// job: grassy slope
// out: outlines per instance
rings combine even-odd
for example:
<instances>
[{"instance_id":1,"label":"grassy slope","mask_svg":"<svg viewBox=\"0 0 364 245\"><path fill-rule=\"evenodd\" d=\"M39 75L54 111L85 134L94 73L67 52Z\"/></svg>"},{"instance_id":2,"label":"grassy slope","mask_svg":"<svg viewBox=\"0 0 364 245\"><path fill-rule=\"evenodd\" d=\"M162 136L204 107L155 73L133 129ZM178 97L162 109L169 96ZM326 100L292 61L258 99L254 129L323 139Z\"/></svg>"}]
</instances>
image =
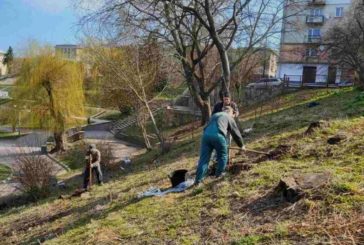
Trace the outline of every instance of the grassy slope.
<instances>
[{"instance_id":1,"label":"grassy slope","mask_svg":"<svg viewBox=\"0 0 364 245\"><path fill-rule=\"evenodd\" d=\"M138 157L136 165L131 173L117 177L100 187L95 187L88 197L65 200L48 199L40 203L12 209L0 214L0 236L2 241L27 244L33 242L46 240L50 244L160 244L164 243L179 244L224 243L249 244L261 243L280 244L316 244L321 242L342 243L358 243L363 230L364 181L363 177L364 165L364 102L358 91L347 90L308 90L281 97L273 111L270 105L263 108L263 115L256 124L256 131L246 140L249 148L266 149L281 144L289 144L293 146L294 151L278 161L268 161L255 165L251 170L243 172L237 176L228 176L225 180L219 181L208 178L202 188L189 190L184 193L172 194L162 198L148 198L137 201L136 194L153 186L168 187L169 183L166 174L177 168L187 168L193 170L197 161L200 129L194 135L189 132L169 153L161 157L158 169L148 168L150 161L157 153L153 151ZM333 177L331 184L313 195L303 199L295 204L276 202L270 199L268 193L278 182L281 177L296 172L316 172L329 171ZM318 130L310 136L303 137L303 133L309 122L319 119L330 119L330 127ZM331 146L326 143L326 139L340 131L347 133L350 140L338 145ZM254 111L247 111L242 115L241 123L245 128L253 124ZM305 102L318 99L320 106L308 109Z\"/></svg>"}]
</instances>

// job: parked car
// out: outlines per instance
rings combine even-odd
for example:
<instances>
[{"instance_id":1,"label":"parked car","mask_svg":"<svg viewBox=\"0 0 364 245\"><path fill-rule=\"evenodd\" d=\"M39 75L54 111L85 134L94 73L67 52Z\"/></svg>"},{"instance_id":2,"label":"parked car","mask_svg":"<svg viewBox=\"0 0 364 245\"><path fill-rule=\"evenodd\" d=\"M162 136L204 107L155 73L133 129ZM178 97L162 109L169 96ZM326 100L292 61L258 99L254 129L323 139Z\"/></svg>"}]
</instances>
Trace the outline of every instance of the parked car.
<instances>
[{"instance_id":1,"label":"parked car","mask_svg":"<svg viewBox=\"0 0 364 245\"><path fill-rule=\"evenodd\" d=\"M283 85L284 83L281 79L277 78L263 78L265 79L261 79L255 82L251 83L247 85L247 88L256 88L273 87L278 87Z\"/></svg>"}]
</instances>

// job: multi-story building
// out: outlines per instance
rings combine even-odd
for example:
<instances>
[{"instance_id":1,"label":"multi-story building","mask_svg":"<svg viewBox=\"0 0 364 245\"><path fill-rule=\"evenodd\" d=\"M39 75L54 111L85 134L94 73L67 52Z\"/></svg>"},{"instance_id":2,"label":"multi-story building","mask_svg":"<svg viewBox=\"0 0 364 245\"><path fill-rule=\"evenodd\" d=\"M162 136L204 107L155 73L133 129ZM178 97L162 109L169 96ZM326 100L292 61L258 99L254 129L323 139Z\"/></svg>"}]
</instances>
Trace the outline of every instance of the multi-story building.
<instances>
[{"instance_id":1,"label":"multi-story building","mask_svg":"<svg viewBox=\"0 0 364 245\"><path fill-rule=\"evenodd\" d=\"M5 54L5 52L1 51L0 52L0 76L2 76L7 75L8 69L7 70L7 65L5 65L4 66L3 61Z\"/></svg>"},{"instance_id":2,"label":"multi-story building","mask_svg":"<svg viewBox=\"0 0 364 245\"><path fill-rule=\"evenodd\" d=\"M324 36L329 27L341 20L346 13L350 10L352 0L309 0L305 1L299 0L287 0L284 11L285 19L283 23L279 62L278 76L292 82L309 83L325 83L334 84L347 80L347 72L336 65L334 61L328 59L325 43Z\"/></svg>"},{"instance_id":3,"label":"multi-story building","mask_svg":"<svg viewBox=\"0 0 364 245\"><path fill-rule=\"evenodd\" d=\"M56 53L61 55L65 58L71 60L81 61L82 51L82 47L79 45L63 44L61 45L56 45L55 48Z\"/></svg>"}]
</instances>

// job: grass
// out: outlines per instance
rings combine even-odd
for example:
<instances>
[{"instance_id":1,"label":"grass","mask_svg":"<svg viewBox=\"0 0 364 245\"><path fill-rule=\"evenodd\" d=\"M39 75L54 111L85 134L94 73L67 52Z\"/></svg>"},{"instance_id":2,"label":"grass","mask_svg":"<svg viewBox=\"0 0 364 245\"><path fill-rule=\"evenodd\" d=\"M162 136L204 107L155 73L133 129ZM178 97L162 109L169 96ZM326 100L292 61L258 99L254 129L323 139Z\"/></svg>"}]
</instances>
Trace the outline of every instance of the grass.
<instances>
[{"instance_id":1,"label":"grass","mask_svg":"<svg viewBox=\"0 0 364 245\"><path fill-rule=\"evenodd\" d=\"M25 133L20 133L19 135L19 132L8 132L0 131L0 139L11 139L20 137L26 135Z\"/></svg>"},{"instance_id":2,"label":"grass","mask_svg":"<svg viewBox=\"0 0 364 245\"><path fill-rule=\"evenodd\" d=\"M194 171L198 157L200 128L195 131L195 138L191 138L191 132L182 135L167 154L158 157L159 163L157 169L151 162L159 153L156 149L140 155L134 159L132 171L125 173L117 173L102 186L95 186L87 197L61 200L52 197L38 204L31 204L7 210L0 213L0 236L5 243L26 244L41 242L48 244L198 244L206 243L221 244L360 244L363 229L362 210L364 202L364 158L363 154L364 136L364 126L363 107L360 101L361 92L350 89L342 90L306 90L283 96L279 99L282 103L273 110L270 104L264 105L262 116L255 122L256 128L246 140L249 148L260 149L270 149L282 144L292 145L292 151L288 153L278 160L267 160L253 165L249 171L244 171L237 175L228 175L223 181L207 178L202 187L177 194L172 193L164 197L137 199L137 194L153 186L165 188L170 185L167 174L176 169L185 168ZM296 203L278 202L271 198L269 193L277 184L282 176L287 176L297 173L311 173L326 172L331 173L331 181L326 187L313 191ZM329 127L317 129L312 135L306 136L303 133L311 121L324 119L329 121ZM327 138L341 131L349 136L348 140L337 145L327 145ZM254 121L254 107L244 112L240 120L243 127L249 127ZM75 171L62 177L66 182L71 179L77 183L80 179L75 178L80 172ZM320 106L307 108L307 103L314 100L320 102Z\"/></svg>"},{"instance_id":3,"label":"grass","mask_svg":"<svg viewBox=\"0 0 364 245\"><path fill-rule=\"evenodd\" d=\"M11 172L11 168L3 164L0 164L0 181L7 179L9 176L10 178Z\"/></svg>"}]
</instances>

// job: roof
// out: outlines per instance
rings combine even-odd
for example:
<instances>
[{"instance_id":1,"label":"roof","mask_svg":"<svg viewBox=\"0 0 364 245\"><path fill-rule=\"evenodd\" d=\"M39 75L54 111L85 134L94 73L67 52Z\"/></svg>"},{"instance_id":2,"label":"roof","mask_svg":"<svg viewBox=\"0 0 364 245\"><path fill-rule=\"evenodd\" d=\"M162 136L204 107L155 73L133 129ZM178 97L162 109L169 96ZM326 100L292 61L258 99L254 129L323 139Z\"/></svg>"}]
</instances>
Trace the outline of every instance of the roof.
<instances>
[{"instance_id":1,"label":"roof","mask_svg":"<svg viewBox=\"0 0 364 245\"><path fill-rule=\"evenodd\" d=\"M61 44L59 45L55 45L55 48L82 48L82 47L81 45L69 44Z\"/></svg>"}]
</instances>

